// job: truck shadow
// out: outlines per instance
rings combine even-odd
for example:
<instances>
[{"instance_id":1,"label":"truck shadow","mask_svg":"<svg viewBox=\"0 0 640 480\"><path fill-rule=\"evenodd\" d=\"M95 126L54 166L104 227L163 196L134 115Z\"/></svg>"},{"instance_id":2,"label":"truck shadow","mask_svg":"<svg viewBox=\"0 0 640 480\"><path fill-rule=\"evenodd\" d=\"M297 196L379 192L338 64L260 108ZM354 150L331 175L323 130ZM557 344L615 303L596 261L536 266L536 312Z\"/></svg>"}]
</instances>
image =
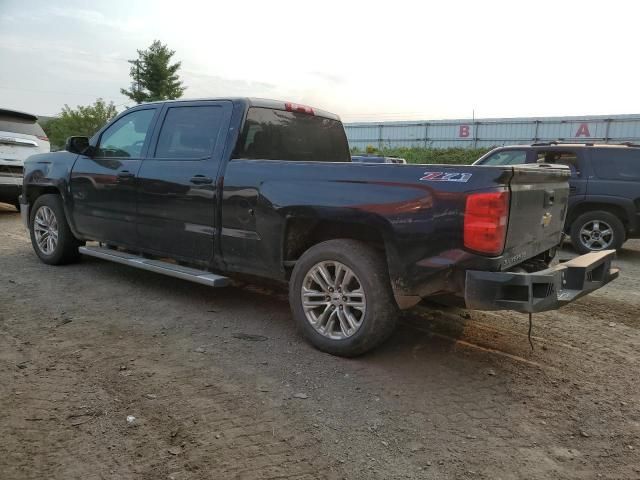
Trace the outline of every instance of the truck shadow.
<instances>
[{"instance_id":1,"label":"truck shadow","mask_svg":"<svg viewBox=\"0 0 640 480\"><path fill-rule=\"evenodd\" d=\"M159 298L172 304L171 309L178 309L184 305L194 314L190 317L202 322L211 321L224 323L226 332L233 335L248 336L256 335L268 337L271 341L253 343L255 349L262 349L269 345L277 351L290 343L306 351L306 355L321 361L327 355L307 345L297 331L291 315L285 289L272 285L268 286L234 281L234 286L216 289L90 258L84 258L80 268L94 270L91 276L99 275L104 282L126 284L136 287L138 298L146 298L151 302ZM476 359L517 361L521 358L526 364L530 349L525 337L494 336L478 330L467 312L463 310L427 304L401 314L396 332L383 345L356 359L346 360L335 357L328 361L337 365L346 362L362 366L386 364L385 368L402 369L418 361L423 362L450 363L453 358L464 359L471 353ZM176 321L175 327L182 325Z\"/></svg>"}]
</instances>

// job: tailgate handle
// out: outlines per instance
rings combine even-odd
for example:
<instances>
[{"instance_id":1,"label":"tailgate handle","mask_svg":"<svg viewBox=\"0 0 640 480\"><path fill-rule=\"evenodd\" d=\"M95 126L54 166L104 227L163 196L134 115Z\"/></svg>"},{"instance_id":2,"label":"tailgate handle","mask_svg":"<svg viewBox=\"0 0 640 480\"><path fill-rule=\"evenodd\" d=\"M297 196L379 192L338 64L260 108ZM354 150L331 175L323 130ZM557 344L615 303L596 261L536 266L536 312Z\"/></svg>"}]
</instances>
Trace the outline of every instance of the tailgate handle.
<instances>
[{"instance_id":1,"label":"tailgate handle","mask_svg":"<svg viewBox=\"0 0 640 480\"><path fill-rule=\"evenodd\" d=\"M555 197L554 191L552 190L545 190L544 199L544 207L551 206L553 205Z\"/></svg>"}]
</instances>

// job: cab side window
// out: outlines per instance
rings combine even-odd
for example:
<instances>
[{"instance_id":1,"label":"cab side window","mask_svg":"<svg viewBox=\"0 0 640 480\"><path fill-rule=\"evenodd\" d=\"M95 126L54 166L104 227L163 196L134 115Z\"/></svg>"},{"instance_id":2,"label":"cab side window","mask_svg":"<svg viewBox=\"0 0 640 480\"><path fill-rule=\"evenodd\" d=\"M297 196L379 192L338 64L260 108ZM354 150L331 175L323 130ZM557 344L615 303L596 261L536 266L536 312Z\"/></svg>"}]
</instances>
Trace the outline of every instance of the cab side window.
<instances>
[{"instance_id":1,"label":"cab side window","mask_svg":"<svg viewBox=\"0 0 640 480\"><path fill-rule=\"evenodd\" d=\"M147 136L149 132L151 123L155 113L155 109L149 109L145 110L139 110L126 115L117 120L102 133L96 155L97 157L108 158L139 158Z\"/></svg>"}]
</instances>

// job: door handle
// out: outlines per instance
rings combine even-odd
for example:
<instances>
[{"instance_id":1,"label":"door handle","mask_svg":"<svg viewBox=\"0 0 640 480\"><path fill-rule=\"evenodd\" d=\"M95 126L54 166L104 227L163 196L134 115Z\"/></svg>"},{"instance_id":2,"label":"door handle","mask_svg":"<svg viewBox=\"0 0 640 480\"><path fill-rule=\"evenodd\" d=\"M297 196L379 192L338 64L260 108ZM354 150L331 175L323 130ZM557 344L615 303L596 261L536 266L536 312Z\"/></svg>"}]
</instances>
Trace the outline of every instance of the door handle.
<instances>
[{"instance_id":1,"label":"door handle","mask_svg":"<svg viewBox=\"0 0 640 480\"><path fill-rule=\"evenodd\" d=\"M196 175L191 178L190 182L197 185L200 184L211 184L213 183L213 179L209 177L207 177L203 175Z\"/></svg>"},{"instance_id":2,"label":"door handle","mask_svg":"<svg viewBox=\"0 0 640 480\"><path fill-rule=\"evenodd\" d=\"M132 173L126 170L124 170L119 172L118 171L117 177L121 179L129 179L134 177L136 176Z\"/></svg>"}]
</instances>

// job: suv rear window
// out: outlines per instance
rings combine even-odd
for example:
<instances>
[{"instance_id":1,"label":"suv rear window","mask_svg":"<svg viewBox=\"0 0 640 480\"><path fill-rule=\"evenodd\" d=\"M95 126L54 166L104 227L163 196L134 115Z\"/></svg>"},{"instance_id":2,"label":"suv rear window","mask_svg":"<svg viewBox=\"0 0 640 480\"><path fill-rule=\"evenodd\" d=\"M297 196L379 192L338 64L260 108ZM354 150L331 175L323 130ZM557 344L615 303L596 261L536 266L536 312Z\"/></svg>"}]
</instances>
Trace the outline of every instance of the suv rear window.
<instances>
[{"instance_id":1,"label":"suv rear window","mask_svg":"<svg viewBox=\"0 0 640 480\"><path fill-rule=\"evenodd\" d=\"M5 114L0 114L0 131L22 134L36 136L46 136L40 125L35 121L23 118Z\"/></svg>"},{"instance_id":2,"label":"suv rear window","mask_svg":"<svg viewBox=\"0 0 640 480\"><path fill-rule=\"evenodd\" d=\"M258 107L251 107L248 112L242 134L238 141L233 158L302 161L350 162L350 154L346 137L343 127L340 121L302 113L284 111Z\"/></svg>"},{"instance_id":3,"label":"suv rear window","mask_svg":"<svg viewBox=\"0 0 640 480\"><path fill-rule=\"evenodd\" d=\"M640 149L630 148L604 148L602 149L594 149L591 153L593 166L599 178L613 180L640 180Z\"/></svg>"}]
</instances>

